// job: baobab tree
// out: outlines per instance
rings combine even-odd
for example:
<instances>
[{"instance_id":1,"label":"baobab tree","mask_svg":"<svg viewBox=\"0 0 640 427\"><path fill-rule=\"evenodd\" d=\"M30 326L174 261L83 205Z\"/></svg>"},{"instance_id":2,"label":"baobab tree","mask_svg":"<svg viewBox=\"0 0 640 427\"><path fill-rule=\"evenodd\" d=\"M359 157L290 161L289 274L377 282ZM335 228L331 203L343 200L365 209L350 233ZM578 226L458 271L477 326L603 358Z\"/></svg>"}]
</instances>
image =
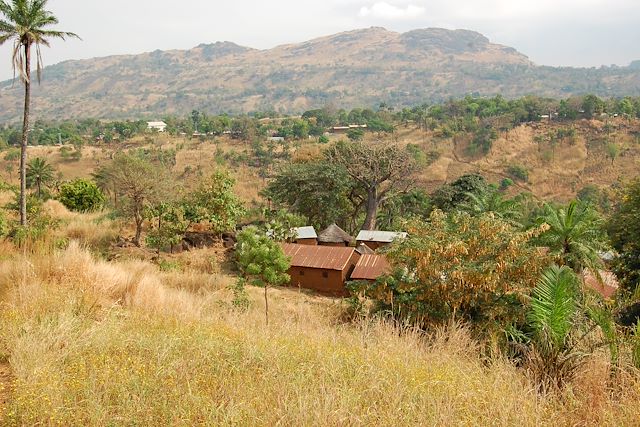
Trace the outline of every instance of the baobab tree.
<instances>
[{"instance_id":1,"label":"baobab tree","mask_svg":"<svg viewBox=\"0 0 640 427\"><path fill-rule=\"evenodd\" d=\"M410 189L413 183L412 176L415 169L415 163L407 151L397 145L383 142L357 142L342 142L335 145L328 153L328 160L332 163L343 168L347 173L357 184L365 195L366 203L366 216L362 229L367 230L375 230L378 210L386 200Z\"/></svg>"}]
</instances>

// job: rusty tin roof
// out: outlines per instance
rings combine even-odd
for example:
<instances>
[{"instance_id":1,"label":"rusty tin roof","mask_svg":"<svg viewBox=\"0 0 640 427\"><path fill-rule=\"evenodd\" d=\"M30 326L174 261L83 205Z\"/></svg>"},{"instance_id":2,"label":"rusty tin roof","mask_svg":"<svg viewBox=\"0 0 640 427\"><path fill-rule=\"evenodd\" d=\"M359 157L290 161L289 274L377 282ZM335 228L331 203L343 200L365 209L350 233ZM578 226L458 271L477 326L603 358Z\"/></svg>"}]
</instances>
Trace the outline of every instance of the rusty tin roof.
<instances>
[{"instance_id":1,"label":"rusty tin roof","mask_svg":"<svg viewBox=\"0 0 640 427\"><path fill-rule=\"evenodd\" d=\"M351 280L374 280L381 276L390 272L391 271L391 267L385 256L376 254L363 254L360 258L354 270L351 275Z\"/></svg>"},{"instance_id":2,"label":"rusty tin roof","mask_svg":"<svg viewBox=\"0 0 640 427\"><path fill-rule=\"evenodd\" d=\"M317 246L283 243L282 247L286 256L291 257L291 266L335 270L344 270L356 250L351 247L341 247Z\"/></svg>"}]
</instances>

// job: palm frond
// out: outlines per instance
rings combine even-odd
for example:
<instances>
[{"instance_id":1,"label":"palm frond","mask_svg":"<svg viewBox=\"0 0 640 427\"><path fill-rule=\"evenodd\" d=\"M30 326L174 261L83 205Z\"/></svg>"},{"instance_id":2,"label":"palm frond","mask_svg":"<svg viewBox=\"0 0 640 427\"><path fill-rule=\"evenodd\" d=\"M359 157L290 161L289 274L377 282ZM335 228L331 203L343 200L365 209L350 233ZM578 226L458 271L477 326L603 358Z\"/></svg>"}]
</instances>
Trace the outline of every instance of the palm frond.
<instances>
[{"instance_id":1,"label":"palm frond","mask_svg":"<svg viewBox=\"0 0 640 427\"><path fill-rule=\"evenodd\" d=\"M577 278L571 269L554 265L543 272L542 276L532 293L531 308L528 314L528 319L535 332L536 338L540 344L547 343L551 349L561 349L564 345L572 328L577 309Z\"/></svg>"}]
</instances>

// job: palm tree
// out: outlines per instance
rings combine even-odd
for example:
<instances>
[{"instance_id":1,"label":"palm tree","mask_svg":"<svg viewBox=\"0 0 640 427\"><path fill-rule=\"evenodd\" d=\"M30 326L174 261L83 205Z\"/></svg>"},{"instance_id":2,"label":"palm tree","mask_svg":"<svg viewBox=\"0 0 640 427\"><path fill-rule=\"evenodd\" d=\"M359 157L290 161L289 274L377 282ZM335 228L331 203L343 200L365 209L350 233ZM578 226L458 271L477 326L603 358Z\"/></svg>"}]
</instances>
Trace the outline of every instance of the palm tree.
<instances>
[{"instance_id":1,"label":"palm tree","mask_svg":"<svg viewBox=\"0 0 640 427\"><path fill-rule=\"evenodd\" d=\"M489 188L488 190L478 193L466 192L467 201L461 205L461 209L468 212L473 215L484 213L491 213L496 217L505 221L517 227L521 226L520 220L521 214L519 208L519 203L513 199L505 199L499 191Z\"/></svg>"},{"instance_id":2,"label":"palm tree","mask_svg":"<svg viewBox=\"0 0 640 427\"><path fill-rule=\"evenodd\" d=\"M51 39L59 38L63 40L69 37L79 38L75 33L52 30L50 27L58 23L58 19L49 11L45 9L48 0L16 0L6 1L0 0L0 31L0 46L9 40L13 40L12 58L14 78L17 70L25 88L23 124L21 146L20 175L20 222L22 226L27 226L26 205L26 175L27 149L29 129L29 115L31 88L31 62L32 48L35 44L37 76L40 83L42 67L41 45L48 46Z\"/></svg>"},{"instance_id":3,"label":"palm tree","mask_svg":"<svg viewBox=\"0 0 640 427\"><path fill-rule=\"evenodd\" d=\"M26 171L26 183L29 188L36 186L39 199L41 196L42 185L46 185L54 180L54 168L42 158L36 157L28 163Z\"/></svg>"},{"instance_id":4,"label":"palm tree","mask_svg":"<svg viewBox=\"0 0 640 427\"><path fill-rule=\"evenodd\" d=\"M579 302L578 279L574 272L566 266L553 265L544 271L531 296L530 308L527 314L527 318L531 331L531 351L529 355L529 368L542 385L560 385L564 379L570 376L578 361L580 353L575 350L575 329L579 324Z\"/></svg>"},{"instance_id":5,"label":"palm tree","mask_svg":"<svg viewBox=\"0 0 640 427\"><path fill-rule=\"evenodd\" d=\"M546 223L550 228L540 236L539 243L550 248L550 254L556 257L558 264L567 265L579 273L586 268L596 272L603 266L598 253L605 248L605 238L602 228L603 221L594 209L588 205L573 201L566 207L554 208L546 204L544 214L538 219L539 223Z\"/></svg>"}]
</instances>

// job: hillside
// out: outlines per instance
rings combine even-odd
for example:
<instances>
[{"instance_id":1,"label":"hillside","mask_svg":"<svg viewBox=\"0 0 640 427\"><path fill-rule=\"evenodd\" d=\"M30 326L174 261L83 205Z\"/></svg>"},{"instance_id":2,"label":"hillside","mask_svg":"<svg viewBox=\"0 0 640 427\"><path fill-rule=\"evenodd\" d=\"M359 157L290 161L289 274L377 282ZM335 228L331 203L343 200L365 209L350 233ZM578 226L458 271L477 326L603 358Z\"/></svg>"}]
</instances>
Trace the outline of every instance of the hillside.
<instances>
[{"instance_id":1,"label":"hillside","mask_svg":"<svg viewBox=\"0 0 640 427\"><path fill-rule=\"evenodd\" d=\"M455 325L426 334L382 320L369 318L348 322L346 303L295 289L275 288L269 291L270 323L265 325L262 289L248 287L248 310L235 309L229 284L234 278L205 268L186 264L183 271L163 271L151 262L133 259L107 261L97 258L73 240L66 248L44 251L26 252L1 240L0 277L0 424L4 426L59 425L258 425L395 426L399 425L590 426L636 425L640 390L637 377L624 372L612 378L610 372L617 372L603 352L589 354L571 386L558 392L540 393L530 375L502 356L486 356L464 327ZM97 242L116 232L115 224L100 214L73 214L56 202L50 200L46 205L63 224L48 237L48 244L61 239L79 239L93 251ZM191 260L209 260L207 249L184 254Z\"/></svg>"},{"instance_id":2,"label":"hillside","mask_svg":"<svg viewBox=\"0 0 640 427\"><path fill-rule=\"evenodd\" d=\"M211 112L245 112L270 109L297 112L331 103L345 108L386 102L391 105L411 105L474 93L480 95L500 94L510 97L532 94L560 97L589 92L609 96L640 94L640 70L637 66L588 69L539 67L514 49L492 43L479 33L465 30L423 29L400 33L374 27L319 38L302 43L279 46L268 50L249 49L227 41L201 45L189 50L157 51L136 55L126 55L65 62L45 68L43 85L34 89L33 112L39 118L97 117L106 118L154 117L170 114L185 114L194 109ZM0 84L0 121L15 121L19 120L22 95L21 87L9 81Z\"/></svg>"},{"instance_id":3,"label":"hillside","mask_svg":"<svg viewBox=\"0 0 640 427\"><path fill-rule=\"evenodd\" d=\"M499 134L489 153L472 155L467 150L471 136L441 137L437 131L424 131L411 124L399 126L394 135L367 134L366 139L373 140L390 139L401 145L414 144L430 161L421 164L418 176L418 185L429 192L467 173L480 173L491 182L498 184L506 177L515 181L507 192L513 195L526 190L539 199L567 202L587 185L607 190L639 175L640 151L640 121L615 118L606 121L585 119L565 122L541 122L524 124ZM247 161L232 160L241 158L250 159L253 154L250 144L235 140L226 135L208 141L165 135L156 135L147 138L138 137L124 143L82 147L81 159L75 161L63 152L71 147L45 146L29 146L29 156L46 158L61 174L62 179L88 177L101 165L108 162L113 153L124 148L155 147L164 150L176 150L175 174L184 174L186 170L207 173L222 164L230 170L237 180L237 192L248 204L261 199L257 193L267 183L260 175L260 170ZM0 179L17 184L17 156L9 160L8 152L0 153ZM313 141L296 142L290 154L295 158L316 155L324 146ZM526 180L516 180L508 170L515 166L523 167L528 176ZM344 135L332 135L331 140L342 139ZM614 146L615 156L608 152Z\"/></svg>"}]
</instances>

